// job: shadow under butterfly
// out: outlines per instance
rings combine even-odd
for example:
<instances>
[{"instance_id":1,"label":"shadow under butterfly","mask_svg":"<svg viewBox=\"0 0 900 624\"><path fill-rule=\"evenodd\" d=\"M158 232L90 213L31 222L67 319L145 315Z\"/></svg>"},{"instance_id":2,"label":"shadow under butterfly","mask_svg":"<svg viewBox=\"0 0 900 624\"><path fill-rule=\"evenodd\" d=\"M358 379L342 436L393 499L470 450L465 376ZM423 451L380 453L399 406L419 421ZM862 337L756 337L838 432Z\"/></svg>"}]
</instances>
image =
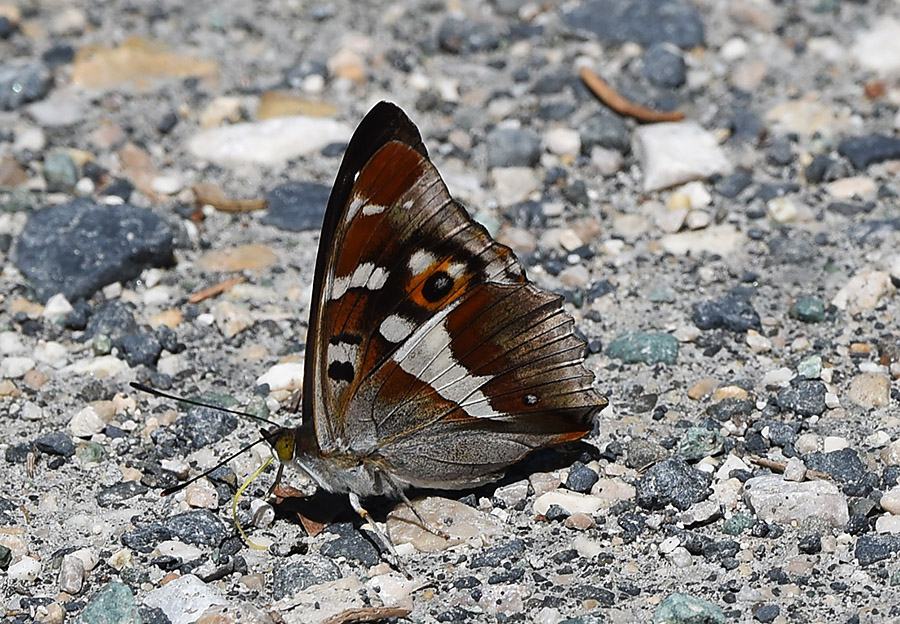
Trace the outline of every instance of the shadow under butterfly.
<instances>
[{"instance_id":1,"label":"shadow under butterfly","mask_svg":"<svg viewBox=\"0 0 900 624\"><path fill-rule=\"evenodd\" d=\"M593 429L595 416L608 401L592 387L594 377L583 365L585 342L573 334L574 320L563 310L561 297L543 292L529 282L510 248L495 241L453 198L428 156L418 129L397 105L381 101L364 117L349 143L327 204L317 257L305 357L301 425L295 428L276 426L262 433L281 463L276 484L285 465L301 470L325 491L348 494L353 510L369 520L359 498L383 495L402 500L416 513L405 492L412 488L447 490L470 489L499 479L507 468L533 451L584 437ZM391 541L372 523L396 558Z\"/></svg>"}]
</instances>

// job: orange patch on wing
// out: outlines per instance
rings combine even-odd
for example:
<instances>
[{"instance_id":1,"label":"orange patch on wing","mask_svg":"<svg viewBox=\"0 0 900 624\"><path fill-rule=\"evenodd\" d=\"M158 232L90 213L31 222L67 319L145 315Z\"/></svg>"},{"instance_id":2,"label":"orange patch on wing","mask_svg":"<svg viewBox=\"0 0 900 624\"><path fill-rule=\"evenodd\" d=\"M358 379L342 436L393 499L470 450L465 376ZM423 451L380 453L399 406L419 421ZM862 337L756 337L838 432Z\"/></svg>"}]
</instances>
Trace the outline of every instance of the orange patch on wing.
<instances>
[{"instance_id":1,"label":"orange patch on wing","mask_svg":"<svg viewBox=\"0 0 900 624\"><path fill-rule=\"evenodd\" d=\"M453 286L442 298L432 302L425 298L424 293L425 285L432 276L440 272L449 273L450 265L459 264L451 259L446 259L440 262L435 262L424 271L413 278L419 283L413 288L412 283L407 283L407 289L411 290L409 298L414 304L426 310L437 310L462 292L473 276L469 273L464 273L454 280Z\"/></svg>"}]
</instances>

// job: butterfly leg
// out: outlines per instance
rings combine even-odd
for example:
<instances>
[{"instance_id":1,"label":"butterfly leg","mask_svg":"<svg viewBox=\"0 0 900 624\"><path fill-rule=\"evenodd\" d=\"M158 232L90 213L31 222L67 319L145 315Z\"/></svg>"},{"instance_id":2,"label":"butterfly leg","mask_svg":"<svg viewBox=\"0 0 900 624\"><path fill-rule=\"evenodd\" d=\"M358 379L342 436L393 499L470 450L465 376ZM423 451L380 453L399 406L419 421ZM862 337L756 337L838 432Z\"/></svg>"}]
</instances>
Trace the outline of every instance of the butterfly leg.
<instances>
[{"instance_id":1,"label":"butterfly leg","mask_svg":"<svg viewBox=\"0 0 900 624\"><path fill-rule=\"evenodd\" d=\"M362 505L359 496L351 491L349 498L351 506L358 515L371 526L373 531L381 543L390 553L395 563L396 568L410 579L413 577L406 568L390 539L374 520L366 509Z\"/></svg>"},{"instance_id":2,"label":"butterfly leg","mask_svg":"<svg viewBox=\"0 0 900 624\"><path fill-rule=\"evenodd\" d=\"M284 463L279 463L278 470L274 480L263 498L269 498L273 493L276 488L280 482L283 475L284 467Z\"/></svg>"},{"instance_id":3,"label":"butterfly leg","mask_svg":"<svg viewBox=\"0 0 900 624\"><path fill-rule=\"evenodd\" d=\"M419 522L420 523L420 527L432 534L443 539L450 539L450 535L446 532L426 521L420 514L412 504L412 503L402 490L398 490L399 495L404 503L411 511Z\"/></svg>"}]
</instances>

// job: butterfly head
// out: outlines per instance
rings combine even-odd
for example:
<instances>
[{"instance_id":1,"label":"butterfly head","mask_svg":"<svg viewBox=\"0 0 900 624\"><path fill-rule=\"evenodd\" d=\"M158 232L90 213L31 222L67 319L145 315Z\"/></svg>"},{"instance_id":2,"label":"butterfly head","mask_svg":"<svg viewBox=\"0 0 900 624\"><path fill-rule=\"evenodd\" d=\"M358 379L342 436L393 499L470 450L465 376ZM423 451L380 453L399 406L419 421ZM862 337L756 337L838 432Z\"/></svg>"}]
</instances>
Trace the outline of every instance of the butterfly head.
<instances>
[{"instance_id":1,"label":"butterfly head","mask_svg":"<svg viewBox=\"0 0 900 624\"><path fill-rule=\"evenodd\" d=\"M285 464L290 463L295 457L297 451L295 431L293 429L282 427L278 427L264 431L262 435L270 445L279 461Z\"/></svg>"}]
</instances>

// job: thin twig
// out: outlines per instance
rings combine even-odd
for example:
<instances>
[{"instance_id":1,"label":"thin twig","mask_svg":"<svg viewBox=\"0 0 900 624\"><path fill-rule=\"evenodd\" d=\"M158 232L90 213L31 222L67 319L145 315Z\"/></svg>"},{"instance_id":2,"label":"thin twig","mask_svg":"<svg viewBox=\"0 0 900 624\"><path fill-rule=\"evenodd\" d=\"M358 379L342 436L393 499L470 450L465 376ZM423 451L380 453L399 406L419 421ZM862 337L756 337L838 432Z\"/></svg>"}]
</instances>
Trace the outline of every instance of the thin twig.
<instances>
[{"instance_id":1,"label":"thin twig","mask_svg":"<svg viewBox=\"0 0 900 624\"><path fill-rule=\"evenodd\" d=\"M632 117L641 122L671 122L683 120L685 116L682 111L658 111L633 103L616 91L593 71L586 67L582 67L579 71L579 75L591 91L605 104L618 113Z\"/></svg>"},{"instance_id":2,"label":"thin twig","mask_svg":"<svg viewBox=\"0 0 900 624\"><path fill-rule=\"evenodd\" d=\"M323 621L323 624L351 624L365 622L372 622L393 617L404 617L412 612L410 609L399 607L364 607L360 608L347 609Z\"/></svg>"},{"instance_id":3,"label":"thin twig","mask_svg":"<svg viewBox=\"0 0 900 624\"><path fill-rule=\"evenodd\" d=\"M196 204L208 204L223 212L246 212L264 209L268 206L266 198L242 199L231 199L227 198L219 187L211 183L201 182L192 187L195 197Z\"/></svg>"},{"instance_id":4,"label":"thin twig","mask_svg":"<svg viewBox=\"0 0 900 624\"><path fill-rule=\"evenodd\" d=\"M227 280L223 281L199 291L190 296L188 300L191 303L198 303L209 298L223 293L229 290L235 285L244 281L244 277L240 276L236 276Z\"/></svg>"},{"instance_id":5,"label":"thin twig","mask_svg":"<svg viewBox=\"0 0 900 624\"><path fill-rule=\"evenodd\" d=\"M767 468L783 473L788 465L784 462L781 462L757 456L751 455L746 457L747 460L760 466ZM829 474L809 469L806 470L804 474L805 478L830 479L831 477Z\"/></svg>"}]
</instances>

